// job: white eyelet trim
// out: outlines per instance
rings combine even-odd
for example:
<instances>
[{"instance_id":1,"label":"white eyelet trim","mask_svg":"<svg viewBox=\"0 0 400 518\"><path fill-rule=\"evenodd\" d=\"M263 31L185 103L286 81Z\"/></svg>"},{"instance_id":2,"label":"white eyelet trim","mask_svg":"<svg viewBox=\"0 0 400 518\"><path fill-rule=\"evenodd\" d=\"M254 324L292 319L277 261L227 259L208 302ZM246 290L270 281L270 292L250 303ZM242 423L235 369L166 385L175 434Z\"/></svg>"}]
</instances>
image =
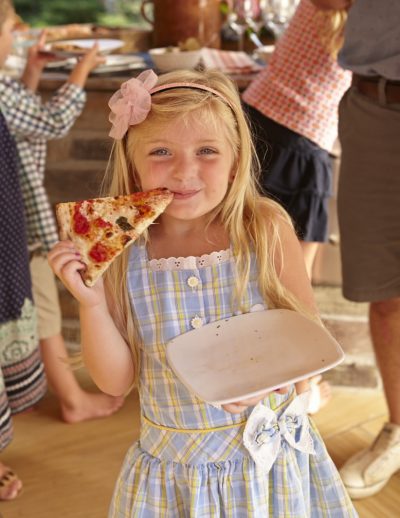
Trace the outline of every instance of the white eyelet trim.
<instances>
[{"instance_id":1,"label":"white eyelet trim","mask_svg":"<svg viewBox=\"0 0 400 518\"><path fill-rule=\"evenodd\" d=\"M149 260L149 266L152 271L166 271L198 269L227 262L233 256L231 249L227 249L216 252L212 252L211 254L205 254L200 257L191 256L175 258L175 257L156 259Z\"/></svg>"}]
</instances>

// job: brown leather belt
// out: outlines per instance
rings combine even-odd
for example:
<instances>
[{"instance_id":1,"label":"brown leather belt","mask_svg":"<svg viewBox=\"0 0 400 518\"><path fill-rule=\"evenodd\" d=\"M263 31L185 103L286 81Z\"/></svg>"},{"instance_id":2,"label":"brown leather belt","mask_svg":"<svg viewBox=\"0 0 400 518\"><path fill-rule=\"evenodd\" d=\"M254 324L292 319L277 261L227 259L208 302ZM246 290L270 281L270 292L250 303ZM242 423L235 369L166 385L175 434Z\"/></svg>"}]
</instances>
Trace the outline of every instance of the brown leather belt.
<instances>
[{"instance_id":1,"label":"brown leather belt","mask_svg":"<svg viewBox=\"0 0 400 518\"><path fill-rule=\"evenodd\" d=\"M378 76L361 76L357 74L353 74L352 85L363 95L375 101L386 104L400 103L400 81L385 80L385 78Z\"/></svg>"}]
</instances>

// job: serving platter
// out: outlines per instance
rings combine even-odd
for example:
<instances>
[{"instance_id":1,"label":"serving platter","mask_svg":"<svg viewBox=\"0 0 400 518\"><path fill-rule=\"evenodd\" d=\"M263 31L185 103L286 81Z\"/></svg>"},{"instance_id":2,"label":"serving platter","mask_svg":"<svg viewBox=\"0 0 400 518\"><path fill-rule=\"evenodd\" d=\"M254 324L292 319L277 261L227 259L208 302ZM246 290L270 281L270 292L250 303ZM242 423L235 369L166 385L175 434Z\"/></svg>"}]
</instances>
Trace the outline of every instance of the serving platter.
<instances>
[{"instance_id":1,"label":"serving platter","mask_svg":"<svg viewBox=\"0 0 400 518\"><path fill-rule=\"evenodd\" d=\"M99 65L94 69L92 70L91 74L99 74L112 73L120 71L138 69L143 69L147 66L145 61L142 57L138 56L125 54L126 55L120 54L121 55L115 54L117 55L111 55L105 56L105 63Z\"/></svg>"},{"instance_id":2,"label":"serving platter","mask_svg":"<svg viewBox=\"0 0 400 518\"><path fill-rule=\"evenodd\" d=\"M99 47L99 54L108 54L124 46L124 41L117 39L98 38L100 39L74 39L57 41L44 45L44 51L56 57L64 58L69 57L79 57L85 53L97 43Z\"/></svg>"},{"instance_id":3,"label":"serving platter","mask_svg":"<svg viewBox=\"0 0 400 518\"><path fill-rule=\"evenodd\" d=\"M214 322L176 337L167 344L167 359L173 371L183 384L200 399L213 404L225 404L257 396L267 391L272 391L323 372L334 367L344 360L344 354L340 346L327 330L317 323L293 311L280 309L271 309L243 314Z\"/></svg>"}]
</instances>

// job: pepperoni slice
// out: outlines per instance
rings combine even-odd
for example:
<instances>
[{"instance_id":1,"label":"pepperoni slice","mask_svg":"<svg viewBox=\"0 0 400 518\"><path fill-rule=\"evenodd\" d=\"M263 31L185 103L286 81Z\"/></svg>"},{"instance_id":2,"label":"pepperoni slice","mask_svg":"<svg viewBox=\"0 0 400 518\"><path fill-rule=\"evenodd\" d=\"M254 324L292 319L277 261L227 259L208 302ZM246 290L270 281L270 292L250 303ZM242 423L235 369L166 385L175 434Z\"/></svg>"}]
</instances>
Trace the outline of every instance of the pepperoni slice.
<instances>
[{"instance_id":1,"label":"pepperoni slice","mask_svg":"<svg viewBox=\"0 0 400 518\"><path fill-rule=\"evenodd\" d=\"M81 235L86 234L89 232L90 226L89 222L85 216L80 212L80 208L82 205L82 203L77 203L74 208L73 221L73 229L76 234L80 234Z\"/></svg>"},{"instance_id":2,"label":"pepperoni slice","mask_svg":"<svg viewBox=\"0 0 400 518\"><path fill-rule=\"evenodd\" d=\"M112 256L112 251L103 244L99 242L93 246L89 252L89 256L96 262L99 263L108 261Z\"/></svg>"}]
</instances>

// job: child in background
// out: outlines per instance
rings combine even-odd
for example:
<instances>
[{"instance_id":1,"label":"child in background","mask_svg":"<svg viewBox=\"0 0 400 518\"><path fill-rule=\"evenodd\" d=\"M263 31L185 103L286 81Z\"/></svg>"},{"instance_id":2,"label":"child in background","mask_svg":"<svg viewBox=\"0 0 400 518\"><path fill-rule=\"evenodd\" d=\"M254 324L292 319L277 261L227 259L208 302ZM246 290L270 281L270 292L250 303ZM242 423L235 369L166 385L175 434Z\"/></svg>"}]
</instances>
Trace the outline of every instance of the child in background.
<instances>
[{"instance_id":1,"label":"child in background","mask_svg":"<svg viewBox=\"0 0 400 518\"><path fill-rule=\"evenodd\" d=\"M72 242L63 240L48 255L54 271L80 303L83 354L85 362L98 386L106 393L122 395L138 380L142 418L140 439L128 452L117 482L109 514L110 518L126 516L163 518L224 516L254 518L265 516L349 517L356 516L336 469L303 406L295 433L309 438L308 445L315 453L298 445L293 447L282 437L273 466L261 468L253 459L255 443L244 447L243 430L254 405L261 401L279 416L297 397L294 388L218 408L196 398L174 375L166 360L166 343L176 336L214 321L266 307L291 309L317 318L312 292L297 239L285 211L276 203L257 194L252 165L253 151L251 138L236 89L230 80L218 72L177 71L158 77L150 70L124 83L110 101L113 128L110 134L115 140L113 166L109 168L109 195L167 187L174 195L174 199L147 234L122 254L93 288L84 286L79 271L84 267ZM269 452L271 445L267 438L265 445Z\"/></svg>"},{"instance_id":2,"label":"child in background","mask_svg":"<svg viewBox=\"0 0 400 518\"><path fill-rule=\"evenodd\" d=\"M342 32L346 15L343 9L352 2L345 0L337 0L339 11L324 12L317 9L310 0L302 0L283 36L278 40L273 54L267 66L251 83L242 96L255 133L257 153L262 167L261 185L266 194L271 196L283 205L292 218L300 240L308 273L311 279L313 264L319 243L327 241L328 203L332 188L332 165L329 155L337 138L338 124L338 102L351 83L351 74L340 68L336 61L336 54L342 40Z\"/></svg>"},{"instance_id":3,"label":"child in background","mask_svg":"<svg viewBox=\"0 0 400 518\"><path fill-rule=\"evenodd\" d=\"M38 317L38 328L41 352L49 384L59 399L62 417L66 422L73 423L93 418L108 416L122 406L123 398L113 398L105 394L98 394L86 392L80 387L68 362L68 357L61 331L61 317L58 293L54 276L48 264L46 255L49 250L58 240L57 230L52 210L44 186L46 151L46 140L60 138L66 134L82 111L85 101L84 85L91 70L104 60L98 53L97 46L90 50L76 65L65 84L45 104L35 93L44 67L52 58L41 53L45 43L45 33L42 33L37 45L30 48L26 67L20 81L16 80L5 75L0 75L0 102L8 127L16 142L19 156L19 167L20 179L25 208L33 293Z\"/></svg>"},{"instance_id":4,"label":"child in background","mask_svg":"<svg viewBox=\"0 0 400 518\"><path fill-rule=\"evenodd\" d=\"M300 240L308 275L312 279L312 271L319 244L328 240L328 220L329 198L332 193L333 170L330 156L338 131L338 103L351 82L351 74L340 68L336 61L336 54L342 43L343 29L350 0L336 0L336 10L322 11L316 8L310 0L302 0L283 36L278 40L275 50L267 66L252 82L242 96L254 131L257 153L262 169L261 185L264 192L283 205L291 217ZM309 412L313 415L331 399L331 389L329 384L319 376L312 379Z\"/></svg>"},{"instance_id":5,"label":"child in background","mask_svg":"<svg viewBox=\"0 0 400 518\"><path fill-rule=\"evenodd\" d=\"M11 442L13 433L12 415L30 408L46 393L46 384L43 366L41 361L36 331L36 320L32 297L23 203L18 176L17 153L15 142L8 129L3 112L3 104L0 96L0 200L1 214L0 237L0 412L0 449L2 450ZM8 0L0 0L0 68L4 63L12 45L12 32L14 16L13 9ZM10 468L0 462L0 500L10 500L15 498L21 490L22 482Z\"/></svg>"}]
</instances>

